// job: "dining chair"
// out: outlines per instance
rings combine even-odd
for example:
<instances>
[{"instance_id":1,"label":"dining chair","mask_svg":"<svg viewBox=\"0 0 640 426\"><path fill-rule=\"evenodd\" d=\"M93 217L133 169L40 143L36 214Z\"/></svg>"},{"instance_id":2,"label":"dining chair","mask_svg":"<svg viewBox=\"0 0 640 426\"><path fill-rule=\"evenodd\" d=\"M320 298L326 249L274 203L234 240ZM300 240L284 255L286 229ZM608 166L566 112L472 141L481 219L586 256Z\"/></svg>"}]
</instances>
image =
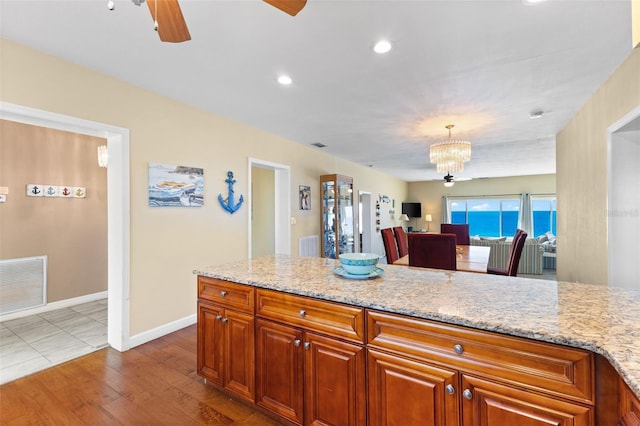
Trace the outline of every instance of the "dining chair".
<instances>
[{"instance_id":1,"label":"dining chair","mask_svg":"<svg viewBox=\"0 0 640 426\"><path fill-rule=\"evenodd\" d=\"M458 245L470 245L469 224L441 224L440 229L440 233L448 233L456 235L456 241Z\"/></svg>"},{"instance_id":2,"label":"dining chair","mask_svg":"<svg viewBox=\"0 0 640 426\"><path fill-rule=\"evenodd\" d=\"M407 234L401 226L393 227L393 230L399 253L399 256L402 257L408 255L408 247Z\"/></svg>"},{"instance_id":3,"label":"dining chair","mask_svg":"<svg viewBox=\"0 0 640 426\"><path fill-rule=\"evenodd\" d=\"M523 248L528 234L524 231L518 229L515 234L510 248L509 259L506 269L490 267L487 268L487 273L491 274L509 276L517 276L517 272Z\"/></svg>"},{"instance_id":4,"label":"dining chair","mask_svg":"<svg viewBox=\"0 0 640 426\"><path fill-rule=\"evenodd\" d=\"M381 229L381 233L386 254L386 258L387 264L392 264L400 258L396 242L392 228L385 228Z\"/></svg>"},{"instance_id":5,"label":"dining chair","mask_svg":"<svg viewBox=\"0 0 640 426\"><path fill-rule=\"evenodd\" d=\"M409 266L414 266L441 269L456 270L456 234L451 234L408 233Z\"/></svg>"}]
</instances>

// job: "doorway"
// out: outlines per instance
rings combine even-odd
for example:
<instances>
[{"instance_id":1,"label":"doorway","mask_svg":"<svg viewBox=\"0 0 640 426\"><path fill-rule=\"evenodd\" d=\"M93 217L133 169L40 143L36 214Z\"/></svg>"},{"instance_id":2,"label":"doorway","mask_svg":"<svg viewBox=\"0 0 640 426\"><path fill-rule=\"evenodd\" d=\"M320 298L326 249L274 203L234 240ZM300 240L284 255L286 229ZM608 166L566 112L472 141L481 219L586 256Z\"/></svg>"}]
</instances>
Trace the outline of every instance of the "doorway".
<instances>
[{"instance_id":1,"label":"doorway","mask_svg":"<svg viewBox=\"0 0 640 426\"><path fill-rule=\"evenodd\" d=\"M640 162L640 105L608 129L608 206L607 217L609 265L609 285L632 288L637 288L640 284L640 265L636 259L640 250L640 170L638 166Z\"/></svg>"},{"instance_id":2,"label":"doorway","mask_svg":"<svg viewBox=\"0 0 640 426\"><path fill-rule=\"evenodd\" d=\"M129 212L129 130L113 126L4 102L0 102L0 117L7 120L81 134L105 138L107 142L109 157L109 166L107 170L108 248L107 252L108 272L108 323L107 340L109 345L119 351L129 350L129 249L130 245Z\"/></svg>"},{"instance_id":3,"label":"doorway","mask_svg":"<svg viewBox=\"0 0 640 426\"><path fill-rule=\"evenodd\" d=\"M289 166L253 158L249 158L248 171L249 192L248 197L248 206L250 214L248 216L248 259L254 258L254 235L265 231L253 228L254 222L252 217L254 212L254 202L260 202L260 196L254 197L253 187L258 188L262 186L271 187L271 182L260 182L260 178L269 179L273 176L272 196L273 202L273 219L266 223L260 223L259 226L264 228L270 225L273 230L273 249L275 254L284 254L289 255L291 251L290 213L291 209L290 168ZM259 169L255 179L253 175L255 169ZM260 249L256 249L256 255L260 253Z\"/></svg>"},{"instance_id":4,"label":"doorway","mask_svg":"<svg viewBox=\"0 0 640 426\"><path fill-rule=\"evenodd\" d=\"M359 191L359 247L359 251L362 253L373 253L372 243L373 225L371 192Z\"/></svg>"}]
</instances>

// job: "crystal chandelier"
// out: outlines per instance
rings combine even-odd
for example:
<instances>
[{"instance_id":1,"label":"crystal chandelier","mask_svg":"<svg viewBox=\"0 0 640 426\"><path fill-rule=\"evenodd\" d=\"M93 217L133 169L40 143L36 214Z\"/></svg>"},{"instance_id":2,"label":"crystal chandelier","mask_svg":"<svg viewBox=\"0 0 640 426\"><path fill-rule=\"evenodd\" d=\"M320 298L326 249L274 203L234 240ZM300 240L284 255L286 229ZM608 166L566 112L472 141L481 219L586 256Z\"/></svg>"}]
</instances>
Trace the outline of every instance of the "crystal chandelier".
<instances>
[{"instance_id":1,"label":"crystal chandelier","mask_svg":"<svg viewBox=\"0 0 640 426\"><path fill-rule=\"evenodd\" d=\"M429 156L431 164L436 164L438 173L458 172L464 170L464 162L470 161L471 155L471 146L470 142L451 139L451 129L455 126L452 124L445 126L449 131L449 135L448 140L431 145L429 151Z\"/></svg>"}]
</instances>

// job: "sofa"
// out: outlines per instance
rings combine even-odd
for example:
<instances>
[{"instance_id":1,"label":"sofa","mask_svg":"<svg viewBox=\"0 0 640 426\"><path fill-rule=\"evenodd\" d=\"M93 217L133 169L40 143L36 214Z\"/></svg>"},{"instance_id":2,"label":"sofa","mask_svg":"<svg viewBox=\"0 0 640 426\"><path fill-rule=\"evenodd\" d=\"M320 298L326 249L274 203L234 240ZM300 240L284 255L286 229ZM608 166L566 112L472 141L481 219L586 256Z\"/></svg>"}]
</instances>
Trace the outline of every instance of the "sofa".
<instances>
[{"instance_id":1,"label":"sofa","mask_svg":"<svg viewBox=\"0 0 640 426\"><path fill-rule=\"evenodd\" d=\"M538 275L542 274L544 265L544 259L543 254L545 249L543 245L544 242L537 238L527 238L522 252L518 269L518 274L531 274ZM506 237L498 238L471 236L470 241L471 245L491 247L491 250L488 265L489 267L506 269L508 261L508 257L512 239Z\"/></svg>"}]
</instances>

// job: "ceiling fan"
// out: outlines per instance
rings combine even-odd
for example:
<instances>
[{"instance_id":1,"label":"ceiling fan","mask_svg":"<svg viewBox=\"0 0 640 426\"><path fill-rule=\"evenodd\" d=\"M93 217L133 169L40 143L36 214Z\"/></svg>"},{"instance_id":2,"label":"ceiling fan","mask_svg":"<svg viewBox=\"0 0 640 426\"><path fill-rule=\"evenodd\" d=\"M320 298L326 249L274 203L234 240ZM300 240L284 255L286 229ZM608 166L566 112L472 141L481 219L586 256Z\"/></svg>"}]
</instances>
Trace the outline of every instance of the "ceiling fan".
<instances>
[{"instance_id":1,"label":"ceiling fan","mask_svg":"<svg viewBox=\"0 0 640 426\"><path fill-rule=\"evenodd\" d=\"M178 0L146 0L147 4L154 22L154 28L158 33L161 41L166 42L178 43L190 40L190 34L183 16L181 10ZM294 17L306 4L306 0L262 0L275 7ZM134 4L140 6L145 0L132 0ZM114 9L111 5L108 9ZM112 0L108 3L112 5Z\"/></svg>"},{"instance_id":2,"label":"ceiling fan","mask_svg":"<svg viewBox=\"0 0 640 426\"><path fill-rule=\"evenodd\" d=\"M455 182L472 180L471 179L473 178L459 178L457 179L452 175L448 172L444 177L444 186L447 187L451 187L453 186Z\"/></svg>"}]
</instances>

